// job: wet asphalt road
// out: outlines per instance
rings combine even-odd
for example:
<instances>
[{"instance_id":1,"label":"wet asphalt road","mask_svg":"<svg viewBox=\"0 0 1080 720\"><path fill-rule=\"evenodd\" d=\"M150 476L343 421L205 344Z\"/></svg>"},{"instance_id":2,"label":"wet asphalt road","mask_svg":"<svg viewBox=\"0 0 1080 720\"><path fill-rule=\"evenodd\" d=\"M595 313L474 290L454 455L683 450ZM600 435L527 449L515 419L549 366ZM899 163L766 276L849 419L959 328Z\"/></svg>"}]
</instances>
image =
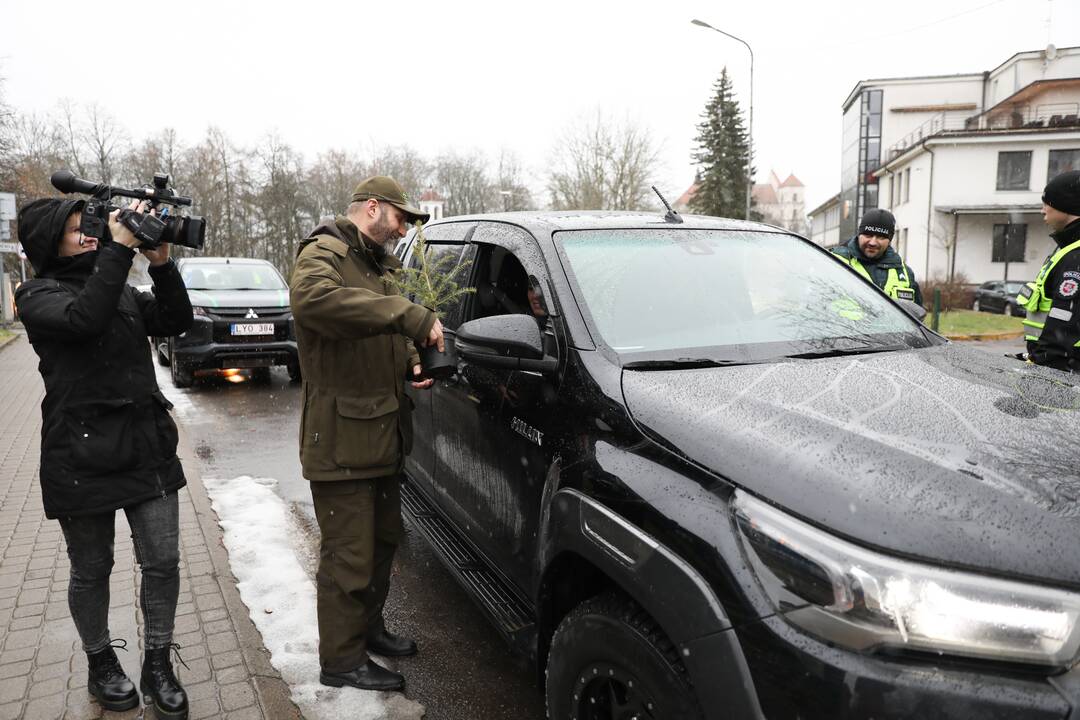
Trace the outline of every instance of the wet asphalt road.
<instances>
[{"instance_id":1,"label":"wet asphalt road","mask_svg":"<svg viewBox=\"0 0 1080 720\"><path fill-rule=\"evenodd\" d=\"M544 703L533 671L521 664L419 534L406 523L406 537L395 560L395 574L386 610L388 627L417 640L421 651L415 657L385 663L406 675L408 697L426 705L426 720L527 720L544 718ZM173 388L167 368L158 367L158 381L165 395L176 404L174 413L184 428L200 462L202 477L231 478L246 475L278 479L277 491L289 505L299 529L297 557L313 578L317 559L318 534L307 482L302 479L297 451L300 385L290 384L283 368L274 368L269 382L261 382L241 373L234 382L222 377L200 378L190 390Z\"/></svg>"}]
</instances>

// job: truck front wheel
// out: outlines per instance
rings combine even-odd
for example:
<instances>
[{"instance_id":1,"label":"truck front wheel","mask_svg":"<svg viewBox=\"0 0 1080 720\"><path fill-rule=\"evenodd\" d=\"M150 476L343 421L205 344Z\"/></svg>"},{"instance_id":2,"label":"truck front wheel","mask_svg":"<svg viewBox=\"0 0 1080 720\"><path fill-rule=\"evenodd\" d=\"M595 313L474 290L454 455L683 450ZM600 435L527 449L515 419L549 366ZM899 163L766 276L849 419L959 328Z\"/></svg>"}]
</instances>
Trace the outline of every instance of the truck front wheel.
<instances>
[{"instance_id":1,"label":"truck front wheel","mask_svg":"<svg viewBox=\"0 0 1080 720\"><path fill-rule=\"evenodd\" d=\"M564 618L553 636L547 664L546 698L548 718L552 720L614 720L623 718L695 720L703 717L693 689L676 649L653 619L639 606L621 594L609 593L585 600Z\"/></svg>"}]
</instances>

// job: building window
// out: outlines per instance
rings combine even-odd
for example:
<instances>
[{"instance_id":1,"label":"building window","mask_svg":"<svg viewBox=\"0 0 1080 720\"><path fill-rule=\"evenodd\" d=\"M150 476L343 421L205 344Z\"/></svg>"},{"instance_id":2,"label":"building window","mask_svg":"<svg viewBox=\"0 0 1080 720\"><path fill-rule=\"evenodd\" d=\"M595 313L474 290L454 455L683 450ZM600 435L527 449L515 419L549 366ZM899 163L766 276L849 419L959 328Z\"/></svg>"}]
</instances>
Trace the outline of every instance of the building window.
<instances>
[{"instance_id":1,"label":"building window","mask_svg":"<svg viewBox=\"0 0 1080 720\"><path fill-rule=\"evenodd\" d=\"M905 177L903 185L904 185L904 202L909 201L910 197L911 169L907 168L904 173Z\"/></svg>"},{"instance_id":2,"label":"building window","mask_svg":"<svg viewBox=\"0 0 1080 720\"><path fill-rule=\"evenodd\" d=\"M1027 224L994 224L993 229L992 252L992 262L996 263L1003 262L1025 262Z\"/></svg>"},{"instance_id":3,"label":"building window","mask_svg":"<svg viewBox=\"0 0 1080 720\"><path fill-rule=\"evenodd\" d=\"M1048 176L1048 181L1061 174L1069 171L1080 170L1080 149L1067 149L1063 150L1049 150Z\"/></svg>"},{"instance_id":4,"label":"building window","mask_svg":"<svg viewBox=\"0 0 1080 720\"><path fill-rule=\"evenodd\" d=\"M1018 152L999 152L997 175L997 190L1030 190L1031 151L1020 151Z\"/></svg>"}]
</instances>

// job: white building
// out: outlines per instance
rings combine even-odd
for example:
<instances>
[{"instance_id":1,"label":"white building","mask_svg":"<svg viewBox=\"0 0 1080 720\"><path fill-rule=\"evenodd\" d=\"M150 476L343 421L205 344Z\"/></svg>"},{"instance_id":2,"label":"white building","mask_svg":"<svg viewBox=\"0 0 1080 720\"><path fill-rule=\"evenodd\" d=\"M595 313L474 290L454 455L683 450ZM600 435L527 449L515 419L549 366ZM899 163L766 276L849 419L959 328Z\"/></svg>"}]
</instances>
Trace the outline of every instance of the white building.
<instances>
[{"instance_id":1,"label":"white building","mask_svg":"<svg viewBox=\"0 0 1080 720\"><path fill-rule=\"evenodd\" d=\"M809 232L807 225L805 209L805 186L792 173L782 182L774 171L770 171L768 183L754 184L751 190L755 211L761 214L763 222L777 226L805 235ZM690 213L690 202L697 190L698 185L695 181L673 204L673 209L681 213Z\"/></svg>"},{"instance_id":2,"label":"white building","mask_svg":"<svg viewBox=\"0 0 1080 720\"><path fill-rule=\"evenodd\" d=\"M1055 49L1019 53L990 72L965 75L861 81L845 102L842 188L839 203L841 241L853 234L859 216L869 207L888 207L898 219L895 247L921 278L946 277L962 272L970 283L997 279L1032 280L1047 253L1054 247L1039 213L1042 189L1049 178L1068 169L1080 169L1080 48Z\"/></svg>"},{"instance_id":3,"label":"white building","mask_svg":"<svg viewBox=\"0 0 1080 720\"><path fill-rule=\"evenodd\" d=\"M421 211L430 215L430 221L438 220L445 216L445 199L435 191L429 188L422 193L420 198L419 207Z\"/></svg>"},{"instance_id":4,"label":"white building","mask_svg":"<svg viewBox=\"0 0 1080 720\"><path fill-rule=\"evenodd\" d=\"M808 213L809 236L812 241L825 248L830 248L840 244L848 238L841 238L840 231L841 210L840 195L839 192Z\"/></svg>"},{"instance_id":5,"label":"white building","mask_svg":"<svg viewBox=\"0 0 1080 720\"><path fill-rule=\"evenodd\" d=\"M805 186L792 173L782 182L774 171L770 171L768 183L754 184L751 192L756 211L762 215L763 222L784 228L800 234L806 235L808 231L805 210Z\"/></svg>"}]
</instances>

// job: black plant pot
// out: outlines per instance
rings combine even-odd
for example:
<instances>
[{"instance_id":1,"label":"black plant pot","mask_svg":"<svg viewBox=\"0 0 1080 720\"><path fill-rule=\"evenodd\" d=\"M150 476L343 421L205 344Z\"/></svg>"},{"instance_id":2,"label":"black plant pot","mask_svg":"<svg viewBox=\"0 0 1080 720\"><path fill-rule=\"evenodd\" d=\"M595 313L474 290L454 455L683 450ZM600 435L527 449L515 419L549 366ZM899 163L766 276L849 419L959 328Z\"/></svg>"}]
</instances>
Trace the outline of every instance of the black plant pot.
<instances>
[{"instance_id":1,"label":"black plant pot","mask_svg":"<svg viewBox=\"0 0 1080 720\"><path fill-rule=\"evenodd\" d=\"M448 338L444 342L445 352L439 352L436 345L418 348L424 378L441 379L447 379L456 373L456 355Z\"/></svg>"}]
</instances>

